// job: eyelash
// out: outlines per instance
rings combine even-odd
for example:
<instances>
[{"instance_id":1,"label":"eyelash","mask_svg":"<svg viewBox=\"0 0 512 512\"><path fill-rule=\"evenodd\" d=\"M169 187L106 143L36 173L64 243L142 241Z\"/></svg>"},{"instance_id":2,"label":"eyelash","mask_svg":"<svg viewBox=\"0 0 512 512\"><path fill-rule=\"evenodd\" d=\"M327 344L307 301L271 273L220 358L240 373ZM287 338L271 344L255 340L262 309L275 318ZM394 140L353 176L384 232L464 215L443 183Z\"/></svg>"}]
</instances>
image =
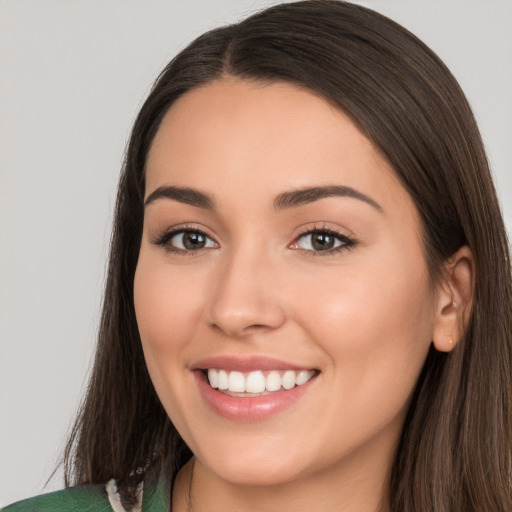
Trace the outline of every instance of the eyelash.
<instances>
[{"instance_id":1,"label":"eyelash","mask_svg":"<svg viewBox=\"0 0 512 512\"><path fill-rule=\"evenodd\" d=\"M295 245L304 237L315 234L323 234L334 237L342 243L338 246L324 251L318 251L296 247L294 249L302 252L312 257L333 255L352 249L357 245L357 241L353 238L335 229L324 226L317 227L316 225L312 228L308 228L297 235L291 245ZM203 231L193 226L183 226L163 233L151 242L155 245L161 246L169 253L173 253L179 255L195 255L205 249L210 249L211 247L194 250L182 249L171 245L170 242L175 236L180 234L191 233L199 235L213 242L213 239Z\"/></svg>"},{"instance_id":2,"label":"eyelash","mask_svg":"<svg viewBox=\"0 0 512 512\"><path fill-rule=\"evenodd\" d=\"M212 238L203 231L194 226L189 226L185 225L178 228L173 229L164 232L151 242L158 246L162 246L166 252L181 255L195 255L201 251L200 249L194 250L181 249L170 244L170 242L176 235L190 233L200 235L212 241Z\"/></svg>"},{"instance_id":3,"label":"eyelash","mask_svg":"<svg viewBox=\"0 0 512 512\"><path fill-rule=\"evenodd\" d=\"M334 248L322 251L318 251L298 248L294 249L300 251L311 257L324 256L329 256L353 249L357 245L357 241L352 237L333 228L327 227L324 225L320 226L314 225L313 228L309 227L300 232L292 243L291 245L297 244L300 239L309 235L318 234L323 234L332 236L341 242L339 246Z\"/></svg>"}]
</instances>

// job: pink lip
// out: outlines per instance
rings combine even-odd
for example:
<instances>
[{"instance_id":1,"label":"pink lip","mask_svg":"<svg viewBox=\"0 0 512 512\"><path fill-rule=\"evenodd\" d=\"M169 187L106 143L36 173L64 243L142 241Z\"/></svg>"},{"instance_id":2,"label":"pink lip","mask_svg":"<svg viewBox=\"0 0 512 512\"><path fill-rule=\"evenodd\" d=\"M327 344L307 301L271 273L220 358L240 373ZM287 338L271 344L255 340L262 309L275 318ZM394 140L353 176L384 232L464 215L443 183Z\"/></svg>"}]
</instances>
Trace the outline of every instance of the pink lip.
<instances>
[{"instance_id":1,"label":"pink lip","mask_svg":"<svg viewBox=\"0 0 512 512\"><path fill-rule=\"evenodd\" d=\"M212 388L209 384L203 371L197 370L193 372L201 394L206 403L210 406L213 411L226 419L238 421L256 421L266 419L281 412L294 404L307 393L310 387L316 381L316 377L314 377L304 384L293 388L289 390L282 390L270 393L271 394L252 397L244 397L230 396Z\"/></svg>"},{"instance_id":2,"label":"pink lip","mask_svg":"<svg viewBox=\"0 0 512 512\"><path fill-rule=\"evenodd\" d=\"M202 369L222 369L228 371L234 371L247 372L259 370L267 371L276 370L290 370L299 371L313 369L310 367L300 366L281 360L260 356L244 357L222 356L217 356L204 359L191 366L193 370Z\"/></svg>"}]
</instances>

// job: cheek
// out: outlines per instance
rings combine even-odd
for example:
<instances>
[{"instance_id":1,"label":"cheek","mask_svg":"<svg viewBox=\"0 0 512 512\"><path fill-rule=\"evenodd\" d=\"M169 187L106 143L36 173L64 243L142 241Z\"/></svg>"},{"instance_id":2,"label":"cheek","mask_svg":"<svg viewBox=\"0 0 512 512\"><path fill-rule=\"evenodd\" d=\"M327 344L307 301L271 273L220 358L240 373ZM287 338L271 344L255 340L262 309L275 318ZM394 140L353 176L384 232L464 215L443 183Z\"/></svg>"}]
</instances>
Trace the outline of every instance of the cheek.
<instances>
[{"instance_id":1,"label":"cheek","mask_svg":"<svg viewBox=\"0 0 512 512\"><path fill-rule=\"evenodd\" d=\"M134 281L134 299L137 322L145 359L149 373L157 394L167 412L180 432L189 431L185 420L186 414L183 408L184 402L189 404L185 398L189 396L192 383L183 378L187 355L190 340L194 338L202 310L204 290L199 287L197 282L192 283L185 272L178 272L153 260L141 251Z\"/></svg>"},{"instance_id":2,"label":"cheek","mask_svg":"<svg viewBox=\"0 0 512 512\"><path fill-rule=\"evenodd\" d=\"M196 280L193 284L187 278L187 273L173 272L171 267L167 268L141 258L136 270L134 282L134 298L137 321L144 349L157 352L174 351L178 348L185 334L189 335L192 327L196 325L195 321L201 313L201 291Z\"/></svg>"},{"instance_id":3,"label":"cheek","mask_svg":"<svg viewBox=\"0 0 512 512\"><path fill-rule=\"evenodd\" d=\"M364 261L361 265L362 269L335 269L321 279L304 281L300 287L302 293L296 295L297 299L298 318L307 319L312 336L317 332L328 338L343 340L348 338L355 344L355 348L363 348L370 344L372 349L377 349L384 344L393 346L393 338L398 343L414 344L420 335L429 337L433 319L433 298L427 273L421 265L408 264L409 268L395 264L366 265ZM382 343L376 343L376 338L382 339Z\"/></svg>"},{"instance_id":4,"label":"cheek","mask_svg":"<svg viewBox=\"0 0 512 512\"><path fill-rule=\"evenodd\" d=\"M181 388L182 384L178 377L184 368L189 341L195 337L196 330L203 310L204 292L199 285L200 281L191 282L184 271L179 272L148 257L141 251L134 282L134 299L137 322L143 350L148 370L158 395L166 407L172 402L171 389Z\"/></svg>"},{"instance_id":5,"label":"cheek","mask_svg":"<svg viewBox=\"0 0 512 512\"><path fill-rule=\"evenodd\" d=\"M333 371L328 377L333 380L332 386L340 391L340 395L349 409L365 414L377 409L382 411L382 418L391 416L404 408L414 387L430 346L433 323L433 300L427 275L420 266L416 268L397 267L400 271L392 271L393 267L379 267L373 274L368 266L365 272L341 273L320 289L313 287L304 294L308 298L307 305L300 314L304 327L330 358Z\"/></svg>"}]
</instances>

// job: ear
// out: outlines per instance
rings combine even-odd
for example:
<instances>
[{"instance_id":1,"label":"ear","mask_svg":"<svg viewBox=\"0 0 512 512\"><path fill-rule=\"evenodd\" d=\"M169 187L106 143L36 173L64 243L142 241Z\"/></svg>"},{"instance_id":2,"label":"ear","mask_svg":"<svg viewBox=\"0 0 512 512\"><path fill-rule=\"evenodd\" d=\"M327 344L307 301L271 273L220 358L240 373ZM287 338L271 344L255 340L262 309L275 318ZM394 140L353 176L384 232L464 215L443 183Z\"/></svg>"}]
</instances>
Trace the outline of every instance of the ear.
<instances>
[{"instance_id":1,"label":"ear","mask_svg":"<svg viewBox=\"0 0 512 512\"><path fill-rule=\"evenodd\" d=\"M434 347L440 352L450 352L457 344L463 335L469 319L472 307L474 288L474 261L472 253L467 246L463 246L444 263L444 274L436 292L437 298L433 339Z\"/></svg>"}]
</instances>

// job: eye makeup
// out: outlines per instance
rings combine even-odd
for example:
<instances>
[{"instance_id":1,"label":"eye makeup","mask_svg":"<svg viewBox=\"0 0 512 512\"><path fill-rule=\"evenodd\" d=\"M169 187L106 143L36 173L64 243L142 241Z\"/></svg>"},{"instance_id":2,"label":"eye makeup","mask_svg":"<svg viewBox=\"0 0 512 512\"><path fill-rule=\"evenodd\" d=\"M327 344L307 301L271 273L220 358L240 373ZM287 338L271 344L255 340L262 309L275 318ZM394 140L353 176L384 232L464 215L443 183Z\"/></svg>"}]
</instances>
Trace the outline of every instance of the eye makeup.
<instances>
[{"instance_id":1,"label":"eye makeup","mask_svg":"<svg viewBox=\"0 0 512 512\"><path fill-rule=\"evenodd\" d=\"M295 239L289 247L293 249L302 251L313 256L328 256L352 249L357 245L357 241L352 237L336 229L323 224L322 226L304 227L301 233Z\"/></svg>"},{"instance_id":2,"label":"eye makeup","mask_svg":"<svg viewBox=\"0 0 512 512\"><path fill-rule=\"evenodd\" d=\"M352 237L332 227L328 227L324 224L320 226L314 225L303 228L287 248L299 251L309 256L323 256L334 255L352 249L357 245L357 241ZM218 243L206 233L193 224L188 224L169 229L160 234L150 242L155 245L163 247L166 252L178 255L195 255L206 250L216 249L220 247Z\"/></svg>"}]
</instances>

